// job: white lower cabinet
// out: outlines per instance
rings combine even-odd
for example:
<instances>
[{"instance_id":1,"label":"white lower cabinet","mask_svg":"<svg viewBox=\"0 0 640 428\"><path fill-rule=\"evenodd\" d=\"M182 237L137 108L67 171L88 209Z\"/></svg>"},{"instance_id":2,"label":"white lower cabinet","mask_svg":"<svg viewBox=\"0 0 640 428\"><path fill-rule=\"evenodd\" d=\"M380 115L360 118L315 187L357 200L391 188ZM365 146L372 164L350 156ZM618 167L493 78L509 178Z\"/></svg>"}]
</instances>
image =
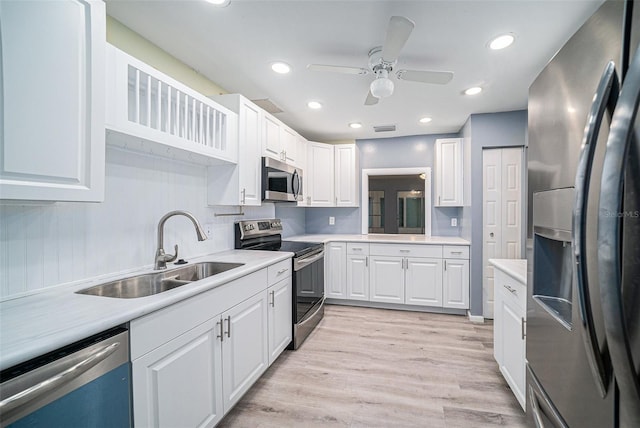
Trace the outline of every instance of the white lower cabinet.
<instances>
[{"instance_id":1,"label":"white lower cabinet","mask_svg":"<svg viewBox=\"0 0 640 428\"><path fill-rule=\"evenodd\" d=\"M446 308L469 309L469 261L457 259L444 259L443 284L443 302L442 306Z\"/></svg>"},{"instance_id":2,"label":"white lower cabinet","mask_svg":"<svg viewBox=\"0 0 640 428\"><path fill-rule=\"evenodd\" d=\"M290 276L283 280L268 288L268 297L269 301L268 314L269 346L269 365L271 365L290 343L292 339L292 279Z\"/></svg>"},{"instance_id":3,"label":"white lower cabinet","mask_svg":"<svg viewBox=\"0 0 640 428\"><path fill-rule=\"evenodd\" d=\"M375 256L371 256L370 275L370 301L374 302L397 303L404 303L404 258L389 256Z\"/></svg>"},{"instance_id":4,"label":"white lower cabinet","mask_svg":"<svg viewBox=\"0 0 640 428\"><path fill-rule=\"evenodd\" d=\"M325 297L332 298L342 299L346 298L346 243L342 242L330 242L325 245Z\"/></svg>"},{"instance_id":5,"label":"white lower cabinet","mask_svg":"<svg viewBox=\"0 0 640 428\"><path fill-rule=\"evenodd\" d=\"M369 257L365 255L355 255L349 254L347 257L346 266L347 270L346 295L347 299L369 301Z\"/></svg>"},{"instance_id":6,"label":"white lower cabinet","mask_svg":"<svg viewBox=\"0 0 640 428\"><path fill-rule=\"evenodd\" d=\"M525 327L526 319L526 286L497 268L495 269L494 296L494 356L504 377L524 410L526 406L526 370L525 353L526 345L525 341L526 333Z\"/></svg>"},{"instance_id":7,"label":"white lower cabinet","mask_svg":"<svg viewBox=\"0 0 640 428\"><path fill-rule=\"evenodd\" d=\"M289 344L292 332L292 313L291 259L283 261L152 313L131 321L130 330L132 369L134 427L211 427L217 424Z\"/></svg>"},{"instance_id":8,"label":"white lower cabinet","mask_svg":"<svg viewBox=\"0 0 640 428\"><path fill-rule=\"evenodd\" d=\"M211 427L220 421L223 415L222 368L221 348L222 344L217 336L219 332L219 326L213 321L208 321L143 356L132 363L132 372L134 407L134 427Z\"/></svg>"},{"instance_id":9,"label":"white lower cabinet","mask_svg":"<svg viewBox=\"0 0 640 428\"><path fill-rule=\"evenodd\" d=\"M229 410L253 384L267 368L269 363L267 313L267 294L263 292L234 307L222 314L222 347L224 408L225 412Z\"/></svg>"},{"instance_id":10,"label":"white lower cabinet","mask_svg":"<svg viewBox=\"0 0 640 428\"><path fill-rule=\"evenodd\" d=\"M408 258L405 276L406 283L405 286L405 303L410 305L433 306L441 307L443 302L443 282L442 259L436 259Z\"/></svg>"}]
</instances>

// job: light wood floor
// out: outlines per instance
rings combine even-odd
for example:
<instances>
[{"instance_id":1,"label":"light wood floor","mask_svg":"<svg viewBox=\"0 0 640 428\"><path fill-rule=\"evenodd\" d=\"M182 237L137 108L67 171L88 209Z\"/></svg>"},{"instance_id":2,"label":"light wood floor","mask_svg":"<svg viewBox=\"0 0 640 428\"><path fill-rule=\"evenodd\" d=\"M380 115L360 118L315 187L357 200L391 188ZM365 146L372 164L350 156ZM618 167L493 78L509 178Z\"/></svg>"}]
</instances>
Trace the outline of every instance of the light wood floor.
<instances>
[{"instance_id":1,"label":"light wood floor","mask_svg":"<svg viewBox=\"0 0 640 428\"><path fill-rule=\"evenodd\" d=\"M285 351L221 423L223 427L445 427L525 427L524 413L499 372L492 354L492 323L474 324L460 316L327 305L324 319L298 351Z\"/></svg>"}]
</instances>

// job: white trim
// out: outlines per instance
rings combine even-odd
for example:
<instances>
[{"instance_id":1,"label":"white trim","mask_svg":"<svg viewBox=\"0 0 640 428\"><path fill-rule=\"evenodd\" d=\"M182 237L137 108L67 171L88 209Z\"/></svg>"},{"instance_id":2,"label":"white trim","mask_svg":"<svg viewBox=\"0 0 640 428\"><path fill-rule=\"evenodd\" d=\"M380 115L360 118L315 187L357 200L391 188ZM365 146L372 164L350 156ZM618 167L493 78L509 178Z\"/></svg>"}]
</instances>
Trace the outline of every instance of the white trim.
<instances>
[{"instance_id":1,"label":"white trim","mask_svg":"<svg viewBox=\"0 0 640 428\"><path fill-rule=\"evenodd\" d=\"M369 176L402 175L410 175L425 174L425 189L424 193L425 205L425 236L431 237L431 222L432 200L431 189L432 171L430 167L419 167L415 168L388 168L362 169L361 210L361 233L367 236L368 232L369 217L368 208L369 206L368 201L369 188L368 190Z\"/></svg>"},{"instance_id":2,"label":"white trim","mask_svg":"<svg viewBox=\"0 0 640 428\"><path fill-rule=\"evenodd\" d=\"M481 324L485 322L485 318L483 316L473 315L468 311L467 314L467 316L470 322L475 323L481 323Z\"/></svg>"}]
</instances>

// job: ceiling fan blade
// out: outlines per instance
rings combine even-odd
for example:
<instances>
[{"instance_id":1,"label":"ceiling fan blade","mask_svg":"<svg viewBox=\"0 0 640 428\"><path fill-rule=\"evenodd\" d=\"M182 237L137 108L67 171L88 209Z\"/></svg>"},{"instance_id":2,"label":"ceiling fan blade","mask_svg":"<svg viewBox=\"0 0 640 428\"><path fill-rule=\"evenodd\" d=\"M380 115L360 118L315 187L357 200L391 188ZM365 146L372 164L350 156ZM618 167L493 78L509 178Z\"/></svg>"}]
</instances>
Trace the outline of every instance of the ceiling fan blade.
<instances>
[{"instance_id":1,"label":"ceiling fan blade","mask_svg":"<svg viewBox=\"0 0 640 428\"><path fill-rule=\"evenodd\" d=\"M379 98L373 96L371 92L372 91L369 91L366 99L364 104L367 105L374 105L378 103L379 102Z\"/></svg>"},{"instance_id":2,"label":"ceiling fan blade","mask_svg":"<svg viewBox=\"0 0 640 428\"><path fill-rule=\"evenodd\" d=\"M434 71L403 70L398 70L396 73L397 78L401 80L411 81L423 83L436 84L446 84L452 80L454 74L452 72Z\"/></svg>"},{"instance_id":3,"label":"ceiling fan blade","mask_svg":"<svg viewBox=\"0 0 640 428\"><path fill-rule=\"evenodd\" d=\"M400 16L392 16L390 19L387 31L386 39L382 49L382 59L386 62L392 62L396 61L402 49L409 37L415 25L412 21L407 18Z\"/></svg>"},{"instance_id":4,"label":"ceiling fan blade","mask_svg":"<svg viewBox=\"0 0 640 428\"><path fill-rule=\"evenodd\" d=\"M334 72L346 74L361 75L366 75L370 71L364 68L339 66L331 65L313 64L309 64L306 68L312 71L330 72Z\"/></svg>"}]
</instances>

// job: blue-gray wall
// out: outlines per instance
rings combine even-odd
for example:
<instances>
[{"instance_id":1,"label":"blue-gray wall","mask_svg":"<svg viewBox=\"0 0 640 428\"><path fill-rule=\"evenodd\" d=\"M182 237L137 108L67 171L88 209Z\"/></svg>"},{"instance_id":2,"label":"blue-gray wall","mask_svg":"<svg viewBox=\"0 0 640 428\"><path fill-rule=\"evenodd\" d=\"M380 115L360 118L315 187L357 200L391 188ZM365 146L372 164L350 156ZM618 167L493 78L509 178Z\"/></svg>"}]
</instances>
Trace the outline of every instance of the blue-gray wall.
<instances>
[{"instance_id":1,"label":"blue-gray wall","mask_svg":"<svg viewBox=\"0 0 640 428\"><path fill-rule=\"evenodd\" d=\"M470 206L462 208L461 219L462 226L460 236L471 241L470 282L470 311L472 315L482 315L483 311L482 280L482 269L483 191L482 168L483 160L482 150L486 148L521 146L526 146L527 122L527 110L519 111L472 115L461 130L462 138L470 138L471 157L471 177Z\"/></svg>"},{"instance_id":2,"label":"blue-gray wall","mask_svg":"<svg viewBox=\"0 0 640 428\"><path fill-rule=\"evenodd\" d=\"M437 138L457 138L459 134L434 134L391 138L358 140L356 144L359 154L359 178L362 174L362 169L385 168L434 167L434 143ZM306 221L307 233L331 234L336 233L361 234L361 208L306 208ZM453 227L449 225L452 217L459 217L460 208L432 208L432 235L443 236L459 236L460 232L459 226ZM329 226L328 216L335 216L335 225Z\"/></svg>"}]
</instances>

